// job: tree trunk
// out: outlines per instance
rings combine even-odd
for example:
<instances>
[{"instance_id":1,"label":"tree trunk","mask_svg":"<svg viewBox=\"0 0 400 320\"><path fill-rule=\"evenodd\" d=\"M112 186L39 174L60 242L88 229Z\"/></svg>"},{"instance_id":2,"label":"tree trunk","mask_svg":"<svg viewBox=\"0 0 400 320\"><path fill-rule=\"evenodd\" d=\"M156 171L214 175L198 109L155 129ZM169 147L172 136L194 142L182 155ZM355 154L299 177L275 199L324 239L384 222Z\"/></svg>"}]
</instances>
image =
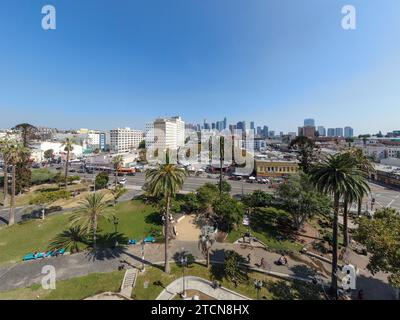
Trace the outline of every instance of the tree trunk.
<instances>
[{"instance_id":1,"label":"tree trunk","mask_svg":"<svg viewBox=\"0 0 400 320\"><path fill-rule=\"evenodd\" d=\"M66 163L65 170L65 187L67 190L67 183L68 173L68 169L69 161L70 153L68 150L67 153Z\"/></svg>"},{"instance_id":2,"label":"tree trunk","mask_svg":"<svg viewBox=\"0 0 400 320\"><path fill-rule=\"evenodd\" d=\"M333 227L332 250L332 261L331 284L331 293L334 298L337 299L338 295L337 291L338 287L337 282L338 260L338 226L339 204L339 194L336 192L334 196L334 210Z\"/></svg>"},{"instance_id":3,"label":"tree trunk","mask_svg":"<svg viewBox=\"0 0 400 320\"><path fill-rule=\"evenodd\" d=\"M348 223L348 209L349 203L348 205L348 201L345 197L344 203L343 214L343 244L345 248L347 248L349 243Z\"/></svg>"},{"instance_id":4,"label":"tree trunk","mask_svg":"<svg viewBox=\"0 0 400 320\"><path fill-rule=\"evenodd\" d=\"M95 252L96 248L96 244L97 236L96 237L97 229L97 217L95 214L93 222L93 249Z\"/></svg>"},{"instance_id":5,"label":"tree trunk","mask_svg":"<svg viewBox=\"0 0 400 320\"><path fill-rule=\"evenodd\" d=\"M10 226L14 224L15 220L15 214L14 210L15 202L16 181L16 167L14 163L12 166L12 184L11 197L10 206L9 217L9 221L8 225Z\"/></svg>"},{"instance_id":6,"label":"tree trunk","mask_svg":"<svg viewBox=\"0 0 400 320\"><path fill-rule=\"evenodd\" d=\"M115 185L115 188L117 188L118 177L117 179L118 175L118 169L115 169L115 177L114 181Z\"/></svg>"},{"instance_id":7,"label":"tree trunk","mask_svg":"<svg viewBox=\"0 0 400 320\"><path fill-rule=\"evenodd\" d=\"M207 269L209 269L210 265L210 249L207 249L207 261L206 259L207 263L206 261L207 265Z\"/></svg>"},{"instance_id":8,"label":"tree trunk","mask_svg":"<svg viewBox=\"0 0 400 320\"><path fill-rule=\"evenodd\" d=\"M168 195L167 200L166 210L165 225L165 268L164 272L168 274L170 273L169 256L169 247L168 249L169 243L169 212L170 202L170 198Z\"/></svg>"},{"instance_id":9,"label":"tree trunk","mask_svg":"<svg viewBox=\"0 0 400 320\"><path fill-rule=\"evenodd\" d=\"M358 216L362 215L361 214L362 208L362 200L361 196L358 200L358 206L357 210L358 212Z\"/></svg>"},{"instance_id":10,"label":"tree trunk","mask_svg":"<svg viewBox=\"0 0 400 320\"><path fill-rule=\"evenodd\" d=\"M3 205L5 208L7 204L8 188L8 163L5 158L6 158L4 155L4 168L3 166L4 176L3 175L4 180L3 185L4 189L3 201Z\"/></svg>"}]
</instances>

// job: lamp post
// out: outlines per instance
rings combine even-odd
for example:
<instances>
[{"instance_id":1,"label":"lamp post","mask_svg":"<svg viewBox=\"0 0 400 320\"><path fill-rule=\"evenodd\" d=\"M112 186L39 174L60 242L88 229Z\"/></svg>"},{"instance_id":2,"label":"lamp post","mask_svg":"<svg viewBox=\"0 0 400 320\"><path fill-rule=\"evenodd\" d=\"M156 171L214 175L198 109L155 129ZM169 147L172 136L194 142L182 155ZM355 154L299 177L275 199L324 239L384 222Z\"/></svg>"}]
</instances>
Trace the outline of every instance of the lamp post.
<instances>
[{"instance_id":1,"label":"lamp post","mask_svg":"<svg viewBox=\"0 0 400 320\"><path fill-rule=\"evenodd\" d=\"M113 221L115 233L117 233L118 230L119 218L115 216L113 217Z\"/></svg>"},{"instance_id":2,"label":"lamp post","mask_svg":"<svg viewBox=\"0 0 400 320\"><path fill-rule=\"evenodd\" d=\"M144 272L145 270L145 262L144 257L145 259L145 242L143 238L141 250L142 258L142 267L141 272Z\"/></svg>"},{"instance_id":3,"label":"lamp post","mask_svg":"<svg viewBox=\"0 0 400 320\"><path fill-rule=\"evenodd\" d=\"M185 282L185 275L184 270L186 265L188 261L186 254L185 256L184 248L182 248L182 254L181 252L180 262L182 266L182 272L183 276L182 279L183 283L182 286L182 290L181 297L184 298L186 297Z\"/></svg>"},{"instance_id":4,"label":"lamp post","mask_svg":"<svg viewBox=\"0 0 400 320\"><path fill-rule=\"evenodd\" d=\"M263 285L263 281L261 280L255 280L254 283L255 289L256 287L257 295L257 300L259 300L259 293Z\"/></svg>"}]
</instances>

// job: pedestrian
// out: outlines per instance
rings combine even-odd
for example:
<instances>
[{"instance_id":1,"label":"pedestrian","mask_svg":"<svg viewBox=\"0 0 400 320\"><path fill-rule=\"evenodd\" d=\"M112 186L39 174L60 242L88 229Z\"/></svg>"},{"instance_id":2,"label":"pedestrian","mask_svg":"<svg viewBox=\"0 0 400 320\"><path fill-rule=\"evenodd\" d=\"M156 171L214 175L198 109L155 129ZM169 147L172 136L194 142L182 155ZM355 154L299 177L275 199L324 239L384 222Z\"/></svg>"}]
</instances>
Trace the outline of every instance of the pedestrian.
<instances>
[{"instance_id":1,"label":"pedestrian","mask_svg":"<svg viewBox=\"0 0 400 320\"><path fill-rule=\"evenodd\" d=\"M261 258L260 265L261 268L265 268L265 262L264 258Z\"/></svg>"},{"instance_id":2,"label":"pedestrian","mask_svg":"<svg viewBox=\"0 0 400 320\"><path fill-rule=\"evenodd\" d=\"M251 262L251 256L250 252L247 256L247 260L250 265Z\"/></svg>"}]
</instances>

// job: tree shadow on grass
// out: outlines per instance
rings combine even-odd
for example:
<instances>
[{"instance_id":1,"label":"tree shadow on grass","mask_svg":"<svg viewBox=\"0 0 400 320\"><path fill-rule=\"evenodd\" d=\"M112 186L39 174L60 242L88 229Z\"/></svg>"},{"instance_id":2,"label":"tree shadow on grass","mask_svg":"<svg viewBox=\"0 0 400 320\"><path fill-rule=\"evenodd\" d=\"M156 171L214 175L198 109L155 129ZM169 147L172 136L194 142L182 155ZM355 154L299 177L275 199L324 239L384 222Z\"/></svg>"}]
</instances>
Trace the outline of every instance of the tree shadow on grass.
<instances>
[{"instance_id":1,"label":"tree shadow on grass","mask_svg":"<svg viewBox=\"0 0 400 320\"><path fill-rule=\"evenodd\" d=\"M323 299L323 293L319 285L296 280L292 281L278 280L280 281L269 281L264 284L268 291L270 291L273 296L275 300L319 300Z\"/></svg>"},{"instance_id":2,"label":"tree shadow on grass","mask_svg":"<svg viewBox=\"0 0 400 320\"><path fill-rule=\"evenodd\" d=\"M152 212L145 217L144 221L149 224L158 225L158 226L163 225L162 216L159 212L155 211L153 212Z\"/></svg>"},{"instance_id":3,"label":"tree shadow on grass","mask_svg":"<svg viewBox=\"0 0 400 320\"><path fill-rule=\"evenodd\" d=\"M252 214L250 222L251 229L254 231L264 235L268 238L272 238L280 241L287 240L293 241L295 237L294 231L292 227L290 219L288 217L277 214L273 214L269 212L267 215L265 212L255 210Z\"/></svg>"}]
</instances>

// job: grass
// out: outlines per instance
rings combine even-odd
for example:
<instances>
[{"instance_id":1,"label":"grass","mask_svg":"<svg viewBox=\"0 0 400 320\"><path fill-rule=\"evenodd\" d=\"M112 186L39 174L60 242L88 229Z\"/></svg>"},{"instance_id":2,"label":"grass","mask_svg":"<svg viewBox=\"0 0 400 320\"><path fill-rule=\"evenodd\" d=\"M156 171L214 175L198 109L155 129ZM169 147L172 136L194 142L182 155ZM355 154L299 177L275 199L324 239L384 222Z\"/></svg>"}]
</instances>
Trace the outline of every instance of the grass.
<instances>
[{"instance_id":1,"label":"grass","mask_svg":"<svg viewBox=\"0 0 400 320\"><path fill-rule=\"evenodd\" d=\"M314 286L306 283L279 280L254 271L248 274L249 277L247 281L239 284L236 288L233 283L223 278L223 265L217 265L209 271L203 264L194 263L189 268L185 268L185 275L197 276L209 280L218 279L222 286L253 299L257 299L257 293L254 286L254 279L263 280L265 285L260 290L259 296L269 300L290 299L309 299L314 300L322 298L321 292ZM177 264L171 264L171 274L165 274L160 267L147 267L145 273L139 273L132 296L136 300L154 300L168 284L182 276L182 270Z\"/></svg>"},{"instance_id":2,"label":"grass","mask_svg":"<svg viewBox=\"0 0 400 320\"><path fill-rule=\"evenodd\" d=\"M22 222L10 227L0 227L0 264L13 263L20 261L25 254L36 251L40 252L47 250L49 245L56 236L63 231L68 228L70 213L51 215L44 220L33 220ZM128 238L139 240L153 232L157 233L161 233L162 225L157 223L157 213L153 207L143 204L141 201L136 200L121 203L116 206L116 214L119 219L118 230L121 238L127 241ZM99 245L102 245L102 240L104 245L108 245L108 235L114 232L114 225L109 222L103 221L99 224ZM83 244L81 248L86 247Z\"/></svg>"},{"instance_id":3,"label":"grass","mask_svg":"<svg viewBox=\"0 0 400 320\"><path fill-rule=\"evenodd\" d=\"M0 300L80 300L95 295L99 293L108 291L113 292L118 292L120 288L123 279L124 273L122 270L109 273L93 273L89 275L65 280L57 281L55 290L44 290L41 285L36 284L27 288L18 289L6 292L0 292Z\"/></svg>"}]
</instances>

